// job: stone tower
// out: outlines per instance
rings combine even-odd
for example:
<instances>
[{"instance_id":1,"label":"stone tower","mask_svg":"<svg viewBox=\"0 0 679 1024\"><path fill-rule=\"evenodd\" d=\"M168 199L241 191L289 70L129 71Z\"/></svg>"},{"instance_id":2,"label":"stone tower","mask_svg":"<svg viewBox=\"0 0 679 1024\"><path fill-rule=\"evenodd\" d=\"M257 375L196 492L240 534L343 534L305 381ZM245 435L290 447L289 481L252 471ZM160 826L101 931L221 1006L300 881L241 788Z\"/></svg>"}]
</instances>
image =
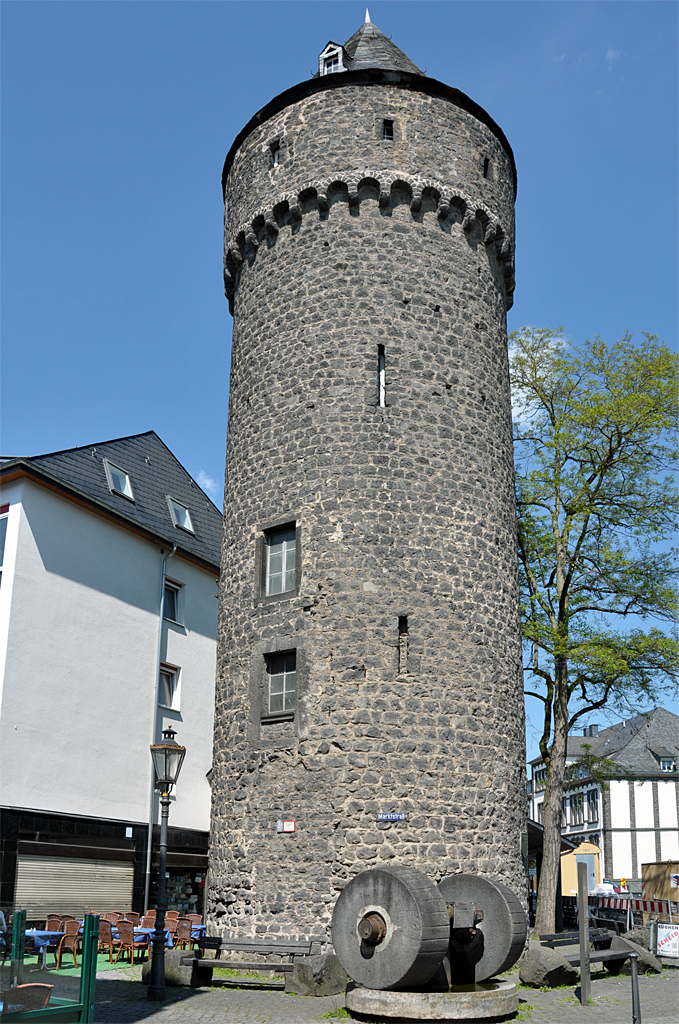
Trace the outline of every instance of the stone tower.
<instances>
[{"instance_id":1,"label":"stone tower","mask_svg":"<svg viewBox=\"0 0 679 1024\"><path fill-rule=\"evenodd\" d=\"M515 168L509 142L487 113L461 92L426 76L369 21L344 46L330 42L320 55L318 74L274 98L239 132L224 167L226 291L234 319L228 431L208 907L212 924L231 936L273 933L325 941L334 901L348 878L375 863L408 864L435 878L458 871L481 872L523 894L524 733L506 316L513 290ZM384 813L405 814L405 821L380 821Z\"/></svg>"}]
</instances>

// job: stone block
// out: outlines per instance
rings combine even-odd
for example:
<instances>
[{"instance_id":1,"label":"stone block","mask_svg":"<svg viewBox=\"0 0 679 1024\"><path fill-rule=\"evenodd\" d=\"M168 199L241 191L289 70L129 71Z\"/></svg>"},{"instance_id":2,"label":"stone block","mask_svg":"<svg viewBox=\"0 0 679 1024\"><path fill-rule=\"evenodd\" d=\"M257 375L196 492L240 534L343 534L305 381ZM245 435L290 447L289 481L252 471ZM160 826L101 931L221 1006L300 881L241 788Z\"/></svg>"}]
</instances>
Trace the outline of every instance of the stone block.
<instances>
[{"instance_id":1,"label":"stone block","mask_svg":"<svg viewBox=\"0 0 679 1024\"><path fill-rule=\"evenodd\" d=\"M662 965L656 957L635 941L631 941L627 938L620 936L613 936L610 949L635 952L639 955L638 966L638 972L642 974L662 972ZM606 962L606 967L613 973L631 974L631 962L627 958L617 971L613 966L617 962Z\"/></svg>"},{"instance_id":2,"label":"stone block","mask_svg":"<svg viewBox=\"0 0 679 1024\"><path fill-rule=\"evenodd\" d=\"M522 983L538 988L575 984L578 978L578 972L557 950L541 946L537 941L531 941L521 961L519 976Z\"/></svg>"},{"instance_id":3,"label":"stone block","mask_svg":"<svg viewBox=\"0 0 679 1024\"><path fill-rule=\"evenodd\" d=\"M166 986L189 987L207 987L211 985L212 979L212 968L202 965L198 958L194 959L192 966L182 966L181 959L189 955L186 950L172 949L166 949L164 958L165 970L165 982ZM145 985L150 983L151 960L147 960L142 967L142 981Z\"/></svg>"},{"instance_id":4,"label":"stone block","mask_svg":"<svg viewBox=\"0 0 679 1024\"><path fill-rule=\"evenodd\" d=\"M316 956L306 957L295 962L293 972L287 972L285 976L285 992L298 995L322 997L344 993L348 980L346 973L335 954L323 954Z\"/></svg>"},{"instance_id":5,"label":"stone block","mask_svg":"<svg viewBox=\"0 0 679 1024\"><path fill-rule=\"evenodd\" d=\"M640 928L635 928L624 933L622 937L639 945L646 950L650 950L650 930L647 926Z\"/></svg>"}]
</instances>

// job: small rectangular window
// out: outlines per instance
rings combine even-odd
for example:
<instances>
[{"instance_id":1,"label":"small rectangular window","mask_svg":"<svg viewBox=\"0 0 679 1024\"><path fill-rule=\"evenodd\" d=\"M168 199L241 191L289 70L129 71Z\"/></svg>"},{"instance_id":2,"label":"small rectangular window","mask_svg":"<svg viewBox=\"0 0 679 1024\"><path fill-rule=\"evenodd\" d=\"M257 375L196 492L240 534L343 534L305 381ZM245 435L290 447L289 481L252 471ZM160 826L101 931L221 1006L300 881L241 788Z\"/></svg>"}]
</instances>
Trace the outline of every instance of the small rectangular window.
<instances>
[{"instance_id":1,"label":"small rectangular window","mask_svg":"<svg viewBox=\"0 0 679 1024\"><path fill-rule=\"evenodd\" d=\"M294 711L296 700L296 651L267 656L268 708L268 713L273 714Z\"/></svg>"},{"instance_id":2,"label":"small rectangular window","mask_svg":"<svg viewBox=\"0 0 679 1024\"><path fill-rule=\"evenodd\" d=\"M275 168L279 166L280 160L280 142L276 142L271 145L271 166Z\"/></svg>"},{"instance_id":3,"label":"small rectangular window","mask_svg":"<svg viewBox=\"0 0 679 1024\"><path fill-rule=\"evenodd\" d=\"M398 650L399 674L407 673L408 669L407 665L408 653L408 621L407 616L399 616L398 625Z\"/></svg>"},{"instance_id":4,"label":"small rectangular window","mask_svg":"<svg viewBox=\"0 0 679 1024\"><path fill-rule=\"evenodd\" d=\"M178 688L179 670L175 667L161 663L159 675L159 704L165 707L178 710Z\"/></svg>"},{"instance_id":5,"label":"small rectangular window","mask_svg":"<svg viewBox=\"0 0 679 1024\"><path fill-rule=\"evenodd\" d=\"M327 57L324 61L324 74L334 73L339 71L339 54L335 53Z\"/></svg>"},{"instance_id":6,"label":"small rectangular window","mask_svg":"<svg viewBox=\"0 0 679 1024\"><path fill-rule=\"evenodd\" d=\"M295 590L296 582L296 529L294 525L266 533L266 581L265 592L267 596L280 594Z\"/></svg>"},{"instance_id":7,"label":"small rectangular window","mask_svg":"<svg viewBox=\"0 0 679 1024\"><path fill-rule=\"evenodd\" d=\"M490 162L489 158L484 158L483 169L483 177L487 179L489 176L489 170Z\"/></svg>"},{"instance_id":8,"label":"small rectangular window","mask_svg":"<svg viewBox=\"0 0 679 1024\"><path fill-rule=\"evenodd\" d=\"M674 759L668 758L661 758L660 765L661 771L666 772L674 772L676 763Z\"/></svg>"},{"instance_id":9,"label":"small rectangular window","mask_svg":"<svg viewBox=\"0 0 679 1024\"><path fill-rule=\"evenodd\" d=\"M168 495L168 501L174 525L184 530L193 534L195 532L192 523L190 513L187 507Z\"/></svg>"},{"instance_id":10,"label":"small rectangular window","mask_svg":"<svg viewBox=\"0 0 679 1024\"><path fill-rule=\"evenodd\" d=\"M104 466L107 478L109 489L114 493L121 495L129 500L134 501L134 497L129 474L124 470L105 459Z\"/></svg>"},{"instance_id":11,"label":"small rectangular window","mask_svg":"<svg viewBox=\"0 0 679 1024\"><path fill-rule=\"evenodd\" d=\"M383 140L384 141L394 142L394 121L386 119L383 122L383 132L382 136Z\"/></svg>"},{"instance_id":12,"label":"small rectangular window","mask_svg":"<svg viewBox=\"0 0 679 1024\"><path fill-rule=\"evenodd\" d=\"M378 402L380 407L386 407L386 386L385 363L385 349L384 345L378 345Z\"/></svg>"},{"instance_id":13,"label":"small rectangular window","mask_svg":"<svg viewBox=\"0 0 679 1024\"><path fill-rule=\"evenodd\" d=\"M174 622L179 622L179 587L171 583L166 581L164 590L163 617Z\"/></svg>"}]
</instances>

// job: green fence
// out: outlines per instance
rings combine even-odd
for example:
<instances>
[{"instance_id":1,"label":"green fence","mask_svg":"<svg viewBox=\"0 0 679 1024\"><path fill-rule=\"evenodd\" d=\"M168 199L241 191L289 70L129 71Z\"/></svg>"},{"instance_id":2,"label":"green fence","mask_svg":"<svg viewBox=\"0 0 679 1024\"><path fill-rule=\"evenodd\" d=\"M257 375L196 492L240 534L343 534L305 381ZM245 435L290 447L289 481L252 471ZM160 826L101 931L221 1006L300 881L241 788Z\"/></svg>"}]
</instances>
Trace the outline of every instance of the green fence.
<instances>
[{"instance_id":1,"label":"green fence","mask_svg":"<svg viewBox=\"0 0 679 1024\"><path fill-rule=\"evenodd\" d=\"M13 915L12 936L10 958L3 963L0 977L2 1008L2 1021L13 1022L48 1020L57 1024L90 1024L93 1020L99 934L99 916L85 915L80 942L80 968L78 973L58 971L47 967L47 953L36 954L26 951L26 911L18 910ZM30 1009L31 1002L39 994L49 995L49 1001L43 1009Z\"/></svg>"}]
</instances>

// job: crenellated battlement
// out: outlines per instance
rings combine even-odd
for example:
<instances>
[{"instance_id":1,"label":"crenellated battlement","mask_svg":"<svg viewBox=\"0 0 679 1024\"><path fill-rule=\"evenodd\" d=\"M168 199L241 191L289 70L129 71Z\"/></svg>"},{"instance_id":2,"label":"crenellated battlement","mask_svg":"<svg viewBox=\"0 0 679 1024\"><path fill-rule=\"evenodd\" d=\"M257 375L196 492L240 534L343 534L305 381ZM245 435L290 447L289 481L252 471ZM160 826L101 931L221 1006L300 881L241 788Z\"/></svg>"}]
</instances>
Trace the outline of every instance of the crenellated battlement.
<instances>
[{"instance_id":1,"label":"crenellated battlement","mask_svg":"<svg viewBox=\"0 0 679 1024\"><path fill-rule=\"evenodd\" d=\"M294 235L300 230L305 215L317 215L320 220L328 220L333 205L345 203L352 215L359 216L362 201L378 201L380 213L388 218L398 206L407 205L414 220L421 223L426 213L435 213L439 228L449 234L454 224L459 223L465 235L480 234L485 245L493 250L504 282L506 310L511 308L515 283L513 238L488 206L455 187L431 179L381 172L307 182L297 189L280 194L274 201L259 209L249 223L241 226L234 237L225 237L224 277L226 294L231 312L243 265L254 263L260 250L275 247L282 229L289 227Z\"/></svg>"}]
</instances>

